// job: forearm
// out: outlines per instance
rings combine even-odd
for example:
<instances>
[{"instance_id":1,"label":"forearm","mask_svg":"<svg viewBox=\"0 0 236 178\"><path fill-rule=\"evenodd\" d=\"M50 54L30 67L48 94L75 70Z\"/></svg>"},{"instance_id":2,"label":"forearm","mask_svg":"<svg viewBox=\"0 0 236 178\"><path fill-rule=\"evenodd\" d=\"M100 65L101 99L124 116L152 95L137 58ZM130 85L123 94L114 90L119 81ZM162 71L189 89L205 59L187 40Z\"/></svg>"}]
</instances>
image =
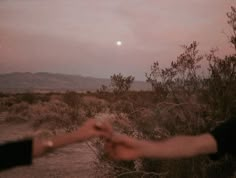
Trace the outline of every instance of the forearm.
<instances>
[{"instance_id":1,"label":"forearm","mask_svg":"<svg viewBox=\"0 0 236 178\"><path fill-rule=\"evenodd\" d=\"M33 157L37 157L41 156L49 151L53 150L57 148L61 147L77 142L83 141L85 138L85 137L84 133L80 133L79 131L75 131L64 135L56 136L50 139L44 140L37 139L33 139Z\"/></svg>"},{"instance_id":2,"label":"forearm","mask_svg":"<svg viewBox=\"0 0 236 178\"><path fill-rule=\"evenodd\" d=\"M186 158L196 156L201 154L205 154L212 153L216 152L216 146L214 141L209 135L205 134L206 135L196 136L177 136L163 141L155 142L144 141L140 144L144 146L142 146L141 153L143 157L153 157L162 159L181 158Z\"/></svg>"}]
</instances>

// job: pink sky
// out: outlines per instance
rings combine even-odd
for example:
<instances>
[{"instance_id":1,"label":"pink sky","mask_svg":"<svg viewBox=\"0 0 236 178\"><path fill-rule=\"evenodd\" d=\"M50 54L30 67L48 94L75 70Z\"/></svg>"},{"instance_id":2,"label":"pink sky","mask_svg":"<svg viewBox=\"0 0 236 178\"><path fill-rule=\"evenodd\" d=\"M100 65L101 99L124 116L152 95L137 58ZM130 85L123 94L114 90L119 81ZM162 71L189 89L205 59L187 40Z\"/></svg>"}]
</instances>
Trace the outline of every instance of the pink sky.
<instances>
[{"instance_id":1,"label":"pink sky","mask_svg":"<svg viewBox=\"0 0 236 178\"><path fill-rule=\"evenodd\" d=\"M80 74L85 76L89 76L107 78L112 74L121 72L126 75L133 75L139 80L145 80L144 73L149 71L150 66L154 61L158 60L162 66L166 66L182 52L180 45L188 44L194 40L199 42L202 53L206 53L212 48L218 47L221 55L229 54L232 50L224 33L230 33L227 23L226 13L230 10L231 5L236 6L236 0L148 0L85 0L40 0L15 0L7 1L0 1L0 73L13 72L49 72L71 74ZM116 40L121 40L124 44L118 48L115 44Z\"/></svg>"}]
</instances>

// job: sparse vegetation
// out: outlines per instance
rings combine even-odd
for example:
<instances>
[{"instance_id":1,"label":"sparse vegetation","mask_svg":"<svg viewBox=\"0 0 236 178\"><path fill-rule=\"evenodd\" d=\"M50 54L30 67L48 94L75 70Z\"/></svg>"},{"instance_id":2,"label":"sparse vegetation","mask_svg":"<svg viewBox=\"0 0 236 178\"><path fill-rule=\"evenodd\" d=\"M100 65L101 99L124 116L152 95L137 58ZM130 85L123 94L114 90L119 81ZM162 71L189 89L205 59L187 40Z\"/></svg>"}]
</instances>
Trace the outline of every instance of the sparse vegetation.
<instances>
[{"instance_id":1,"label":"sparse vegetation","mask_svg":"<svg viewBox=\"0 0 236 178\"><path fill-rule=\"evenodd\" d=\"M119 74L114 74L110 77L111 79L111 86L113 90L113 92L118 94L128 91L130 89L131 85L133 82L135 78L132 76L126 76L128 77L123 76L120 72Z\"/></svg>"}]
</instances>

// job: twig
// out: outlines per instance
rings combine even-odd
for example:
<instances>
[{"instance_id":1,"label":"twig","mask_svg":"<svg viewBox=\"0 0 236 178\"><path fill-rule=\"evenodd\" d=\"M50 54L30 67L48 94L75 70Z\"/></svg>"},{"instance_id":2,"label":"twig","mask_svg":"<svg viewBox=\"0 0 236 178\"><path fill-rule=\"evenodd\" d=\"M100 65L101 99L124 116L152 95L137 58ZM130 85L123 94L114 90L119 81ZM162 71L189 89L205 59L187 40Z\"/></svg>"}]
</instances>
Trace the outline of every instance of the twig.
<instances>
[{"instance_id":1,"label":"twig","mask_svg":"<svg viewBox=\"0 0 236 178\"><path fill-rule=\"evenodd\" d=\"M96 156L98 159L100 156L98 154L87 141L86 144L89 148Z\"/></svg>"},{"instance_id":2,"label":"twig","mask_svg":"<svg viewBox=\"0 0 236 178\"><path fill-rule=\"evenodd\" d=\"M130 172L125 172L121 174L120 174L116 177L121 177L121 176L135 173L146 175L151 175L149 174L153 175L160 176L166 175L169 173L167 172L162 173L152 172L138 171L128 171Z\"/></svg>"},{"instance_id":3,"label":"twig","mask_svg":"<svg viewBox=\"0 0 236 178\"><path fill-rule=\"evenodd\" d=\"M143 110L147 109L143 107L141 108L140 108L130 113L127 114L130 115L131 115L138 112L142 110Z\"/></svg>"}]
</instances>

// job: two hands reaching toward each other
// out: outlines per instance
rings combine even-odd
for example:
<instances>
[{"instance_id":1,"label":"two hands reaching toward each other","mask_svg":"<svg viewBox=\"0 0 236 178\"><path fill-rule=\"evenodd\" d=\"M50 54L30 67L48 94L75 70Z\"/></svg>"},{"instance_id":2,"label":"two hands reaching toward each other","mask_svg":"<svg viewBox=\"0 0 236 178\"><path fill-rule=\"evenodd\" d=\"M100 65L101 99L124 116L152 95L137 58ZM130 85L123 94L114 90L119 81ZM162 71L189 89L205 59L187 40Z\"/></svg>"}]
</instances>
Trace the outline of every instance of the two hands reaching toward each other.
<instances>
[{"instance_id":1,"label":"two hands reaching toward each other","mask_svg":"<svg viewBox=\"0 0 236 178\"><path fill-rule=\"evenodd\" d=\"M121 135L114 133L111 124L105 120L89 119L82 124L78 129L70 133L64 135L56 136L46 141L47 142L36 139L33 140L33 156L38 157L43 155L47 152L55 149L61 147L78 142L86 141L92 138L97 137L104 138L105 142L105 150L112 159L121 160L119 159L128 160L135 159L144 155L141 154L146 151L142 148L146 146L143 142L129 137L125 135Z\"/></svg>"},{"instance_id":2,"label":"two hands reaching toward each other","mask_svg":"<svg viewBox=\"0 0 236 178\"><path fill-rule=\"evenodd\" d=\"M29 165L32 163L32 159L36 157L42 156L49 151L71 144L88 140L95 137L100 137L105 139L105 150L110 158L117 160L133 160L139 158L156 158L160 159L185 158L191 157L203 154L213 154L217 156L220 156L226 153L235 154L236 146L234 139L230 139L235 135L236 127L236 119L233 119L226 122L217 127L211 132L194 136L175 136L159 141L152 141L138 140L125 135L121 135L114 132L111 125L108 121L104 120L89 119L81 125L81 127L73 132L62 135L56 136L46 140L41 140L37 138L21 140L19 141L8 142L4 144L0 144L0 155L1 159L0 166L0 170L7 169L15 166L24 165ZM13 158L9 161L9 157Z\"/></svg>"},{"instance_id":3,"label":"two hands reaching toward each other","mask_svg":"<svg viewBox=\"0 0 236 178\"><path fill-rule=\"evenodd\" d=\"M217 144L213 136L208 133L200 135L194 136L176 136L166 139L159 141L148 141L135 139L128 136L115 133L114 132L111 125L108 121L102 120L90 119L83 124L78 130L76 134L78 135L78 141L84 141L93 137L102 137L106 139L105 148L105 152L107 152L110 158L117 160L133 160L139 158L158 158L162 159L181 158L186 158L195 156L203 154L209 154L217 152Z\"/></svg>"},{"instance_id":4,"label":"two hands reaching toward each other","mask_svg":"<svg viewBox=\"0 0 236 178\"><path fill-rule=\"evenodd\" d=\"M203 154L217 153L217 145L215 140L209 133L195 136L177 136L167 139L160 141L152 141L138 140L125 135L118 134L114 132L110 123L106 121L91 119L84 123L79 130L77 134L81 136L81 141L86 140L93 137L103 137L106 141L105 146L105 150L112 159L119 160L133 160L139 158L158 158L162 159L181 158L185 158Z\"/></svg>"},{"instance_id":5,"label":"two hands reaching toward each other","mask_svg":"<svg viewBox=\"0 0 236 178\"><path fill-rule=\"evenodd\" d=\"M111 125L108 121L102 120L90 119L82 125L78 131L78 134L84 135L83 139L86 140L93 137L101 137L105 138L106 141L105 146L105 152L107 152L110 157L110 158L120 160L131 160L136 159L145 155L142 155L143 151L143 145L142 141L139 141L133 138L129 137L125 135L114 133L113 129Z\"/></svg>"},{"instance_id":6,"label":"two hands reaching toward each other","mask_svg":"<svg viewBox=\"0 0 236 178\"><path fill-rule=\"evenodd\" d=\"M33 148L33 156L36 157L43 155L47 151L74 143L88 140L94 137L101 137L106 139L105 150L112 159L121 160L133 160L141 157L150 158L170 159L173 158L185 158L203 154L217 153L217 144L213 136L207 133L205 134L194 136L177 136L167 139L159 141L151 141L139 140L127 136L114 133L111 125L108 121L104 120L89 119L85 122L82 125L79 129L68 134L60 136L56 136L51 139L47 143L34 139Z\"/></svg>"},{"instance_id":7,"label":"two hands reaching toward each other","mask_svg":"<svg viewBox=\"0 0 236 178\"><path fill-rule=\"evenodd\" d=\"M114 133L111 125L108 121L92 119L85 121L80 128L70 133L67 133L63 135L55 136L50 139L45 140L41 140L37 138L32 138L0 144L0 155L1 159L0 164L0 171L3 170L22 165L32 165L32 159L36 157L42 156L46 153L55 149L61 147L78 142L86 141L92 138L97 137L105 138L105 150L112 159L119 160L133 160L139 158L150 158L167 159L186 158L204 154L211 154L215 157L219 157L226 153L235 154L236 150L236 145L232 136L236 134L236 119L231 119L215 128L213 131L207 133L194 136L175 136L159 141L151 141L139 140L127 136Z\"/></svg>"}]
</instances>

